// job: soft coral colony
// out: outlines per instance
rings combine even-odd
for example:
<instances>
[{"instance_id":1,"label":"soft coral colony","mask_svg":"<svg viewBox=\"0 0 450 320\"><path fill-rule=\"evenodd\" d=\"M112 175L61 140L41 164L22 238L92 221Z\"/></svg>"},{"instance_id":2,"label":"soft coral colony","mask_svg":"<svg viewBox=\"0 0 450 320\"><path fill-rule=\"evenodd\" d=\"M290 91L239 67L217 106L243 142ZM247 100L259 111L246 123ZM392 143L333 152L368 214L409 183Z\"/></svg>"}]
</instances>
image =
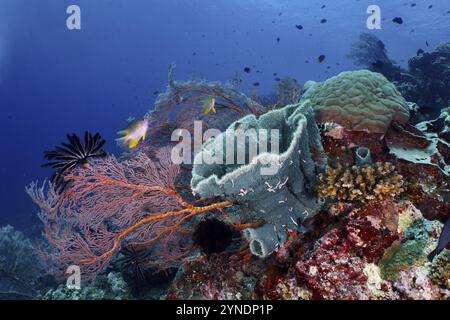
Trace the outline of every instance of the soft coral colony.
<instances>
[{"instance_id":1,"label":"soft coral colony","mask_svg":"<svg viewBox=\"0 0 450 320\"><path fill-rule=\"evenodd\" d=\"M309 82L302 88L290 79L280 82L279 97L272 101L247 96L237 90L238 81L223 84L202 80L176 81L171 67L167 91L159 96L155 106L146 116L149 127L147 140L118 158L103 154L87 133L85 150L91 148L98 156L91 157L85 152L82 163L63 166L64 190L58 190L57 182L33 183L25 189L40 209L39 216L44 226L44 243L39 251L42 260L55 276L63 277L68 265L80 265L84 280L93 280L112 265L117 257L133 250L146 250L139 258L139 270L179 270L166 294L171 298L204 298L227 299L252 298L288 299L437 299L450 297L448 284L441 280L449 273L447 243L449 229L442 226L449 218L448 183L450 144L447 134L431 132L425 122L412 127L409 120L412 106L383 75L366 70L342 73L321 83ZM259 130L279 129L280 148L255 155L246 154L243 164L205 164L201 160L204 155L214 153L226 159L226 148L218 148L226 138L237 139L238 130ZM194 120L201 120L205 128L216 128L224 132L206 141L191 165L176 165L171 160L171 132L179 127L192 130ZM272 175L260 174L268 163L276 163L278 170ZM205 100L214 103L214 112L203 113L200 107ZM263 142L257 138L245 140L242 150L249 150L251 142L258 146ZM54 153L64 161L76 161L77 157ZM426 155L425 160L410 155L415 152ZM448 126L449 116L444 114L440 117ZM208 232L208 228L216 228L217 232ZM66 145L65 151L76 152Z\"/></svg>"}]
</instances>

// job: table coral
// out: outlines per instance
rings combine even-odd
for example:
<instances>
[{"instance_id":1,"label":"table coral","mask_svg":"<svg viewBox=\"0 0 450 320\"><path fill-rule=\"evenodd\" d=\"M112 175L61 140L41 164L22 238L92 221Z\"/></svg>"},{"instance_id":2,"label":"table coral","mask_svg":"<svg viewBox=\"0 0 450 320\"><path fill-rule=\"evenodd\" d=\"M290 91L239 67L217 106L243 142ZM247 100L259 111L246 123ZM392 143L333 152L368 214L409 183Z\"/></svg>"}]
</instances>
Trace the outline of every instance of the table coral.
<instances>
[{"instance_id":1,"label":"table coral","mask_svg":"<svg viewBox=\"0 0 450 320\"><path fill-rule=\"evenodd\" d=\"M383 75L365 70L360 71L344 72L321 83L314 86L307 92L306 99L310 100L316 112L318 123L334 122L350 130L359 131L366 131L372 133L385 133L393 120L402 123L406 123L409 119L409 108L405 100L397 90L394 85L387 80Z\"/></svg>"}]
</instances>

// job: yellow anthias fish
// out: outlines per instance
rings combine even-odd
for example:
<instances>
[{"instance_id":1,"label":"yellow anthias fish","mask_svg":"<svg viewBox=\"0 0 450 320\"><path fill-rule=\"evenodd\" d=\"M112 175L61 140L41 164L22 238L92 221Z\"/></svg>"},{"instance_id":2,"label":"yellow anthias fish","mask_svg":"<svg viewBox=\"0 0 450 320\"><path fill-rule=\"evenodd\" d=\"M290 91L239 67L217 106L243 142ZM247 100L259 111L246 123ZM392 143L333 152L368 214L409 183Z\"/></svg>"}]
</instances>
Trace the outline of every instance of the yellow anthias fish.
<instances>
[{"instance_id":1,"label":"yellow anthias fish","mask_svg":"<svg viewBox=\"0 0 450 320\"><path fill-rule=\"evenodd\" d=\"M208 98L210 99L201 100L202 104L203 102L202 108L203 106L203 113L204 115L208 115L211 111L214 113L216 113L215 105L216 103L215 98Z\"/></svg>"},{"instance_id":2,"label":"yellow anthias fish","mask_svg":"<svg viewBox=\"0 0 450 320\"><path fill-rule=\"evenodd\" d=\"M140 140L145 141L147 132L149 127L149 123L148 119L143 119L139 120L135 120L130 123L126 129L118 132L118 134L125 136L121 138L115 140L119 141L123 141L125 143L129 143L129 148L131 149L136 148L140 141Z\"/></svg>"}]
</instances>

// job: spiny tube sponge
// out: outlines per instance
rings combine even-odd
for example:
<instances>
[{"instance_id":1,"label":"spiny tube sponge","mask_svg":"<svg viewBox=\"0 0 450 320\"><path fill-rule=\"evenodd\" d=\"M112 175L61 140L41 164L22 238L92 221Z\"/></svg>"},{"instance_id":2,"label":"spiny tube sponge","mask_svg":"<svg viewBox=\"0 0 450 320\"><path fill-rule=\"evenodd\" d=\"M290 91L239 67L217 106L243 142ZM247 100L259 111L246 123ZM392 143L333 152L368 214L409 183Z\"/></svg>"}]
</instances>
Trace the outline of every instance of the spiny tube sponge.
<instances>
[{"instance_id":1,"label":"spiny tube sponge","mask_svg":"<svg viewBox=\"0 0 450 320\"><path fill-rule=\"evenodd\" d=\"M342 201L360 201L362 202L387 199L395 197L403 192L403 177L395 172L395 166L388 162L384 163L378 162L373 166L369 165L363 166L354 166L345 168L340 164L335 168L328 166L324 174L319 174L319 181L318 192L321 197L334 199Z\"/></svg>"},{"instance_id":2,"label":"spiny tube sponge","mask_svg":"<svg viewBox=\"0 0 450 320\"><path fill-rule=\"evenodd\" d=\"M333 122L353 131L366 131L370 133L385 133L393 120L402 124L407 123L409 119L409 108L405 100L397 90L395 86L386 79L383 75L365 70L358 71L344 72L321 83L313 86L308 90L306 98L311 100L312 105L316 113L318 122L322 123Z\"/></svg>"},{"instance_id":3,"label":"spiny tube sponge","mask_svg":"<svg viewBox=\"0 0 450 320\"><path fill-rule=\"evenodd\" d=\"M286 237L286 228L297 229L302 220L313 215L319 210L320 204L315 194L318 173L325 165L319 131L314 118L314 113L308 101L301 104L291 105L267 113L258 118L253 115L249 115L234 123L223 133L208 140L194 159L191 184L193 192L205 198L220 197L242 204L243 208L250 212L251 219L258 220L262 219L276 228L277 237L281 244ZM245 162L239 164L233 152L236 149L245 155ZM205 158L215 156L215 163L207 165ZM259 150L256 154L250 151L257 146ZM263 128L270 138L264 139ZM274 250L269 250L257 251L269 253ZM278 143L278 148L274 147L276 139ZM231 161L226 164L231 154ZM260 243L266 243L263 238ZM252 130L257 134L251 135ZM268 234L263 232L256 234Z\"/></svg>"}]
</instances>

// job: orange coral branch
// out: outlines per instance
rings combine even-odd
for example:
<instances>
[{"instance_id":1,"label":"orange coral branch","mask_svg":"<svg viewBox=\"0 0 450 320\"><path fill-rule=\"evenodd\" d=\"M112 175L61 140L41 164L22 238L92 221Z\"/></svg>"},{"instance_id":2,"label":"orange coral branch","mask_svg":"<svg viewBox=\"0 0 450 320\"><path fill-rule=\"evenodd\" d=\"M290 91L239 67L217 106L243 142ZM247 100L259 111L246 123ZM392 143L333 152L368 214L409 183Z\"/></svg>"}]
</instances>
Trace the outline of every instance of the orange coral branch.
<instances>
[{"instance_id":1,"label":"orange coral branch","mask_svg":"<svg viewBox=\"0 0 450 320\"><path fill-rule=\"evenodd\" d=\"M99 256L87 259L81 261L82 264L94 264L103 261L108 260L120 249L122 240L127 236L136 230L140 227L144 225L152 222L158 220L166 219L175 216L180 216L187 213L192 212L178 222L174 227L178 226L183 221L191 217L204 213L222 208L229 207L234 205L234 203L229 201L225 201L218 203L213 204L203 207L194 207L185 209L178 211L174 211L160 214L152 215L152 217L147 218L140 221L122 232L115 238L113 246L110 250ZM155 239L159 239L162 235L161 235ZM169 230L174 231L171 227ZM154 242L155 240L151 241Z\"/></svg>"},{"instance_id":2,"label":"orange coral branch","mask_svg":"<svg viewBox=\"0 0 450 320\"><path fill-rule=\"evenodd\" d=\"M239 231L249 228L256 228L260 227L265 224L265 221L263 220L259 220L254 223L241 224L237 224L233 225L233 228Z\"/></svg>"}]
</instances>

